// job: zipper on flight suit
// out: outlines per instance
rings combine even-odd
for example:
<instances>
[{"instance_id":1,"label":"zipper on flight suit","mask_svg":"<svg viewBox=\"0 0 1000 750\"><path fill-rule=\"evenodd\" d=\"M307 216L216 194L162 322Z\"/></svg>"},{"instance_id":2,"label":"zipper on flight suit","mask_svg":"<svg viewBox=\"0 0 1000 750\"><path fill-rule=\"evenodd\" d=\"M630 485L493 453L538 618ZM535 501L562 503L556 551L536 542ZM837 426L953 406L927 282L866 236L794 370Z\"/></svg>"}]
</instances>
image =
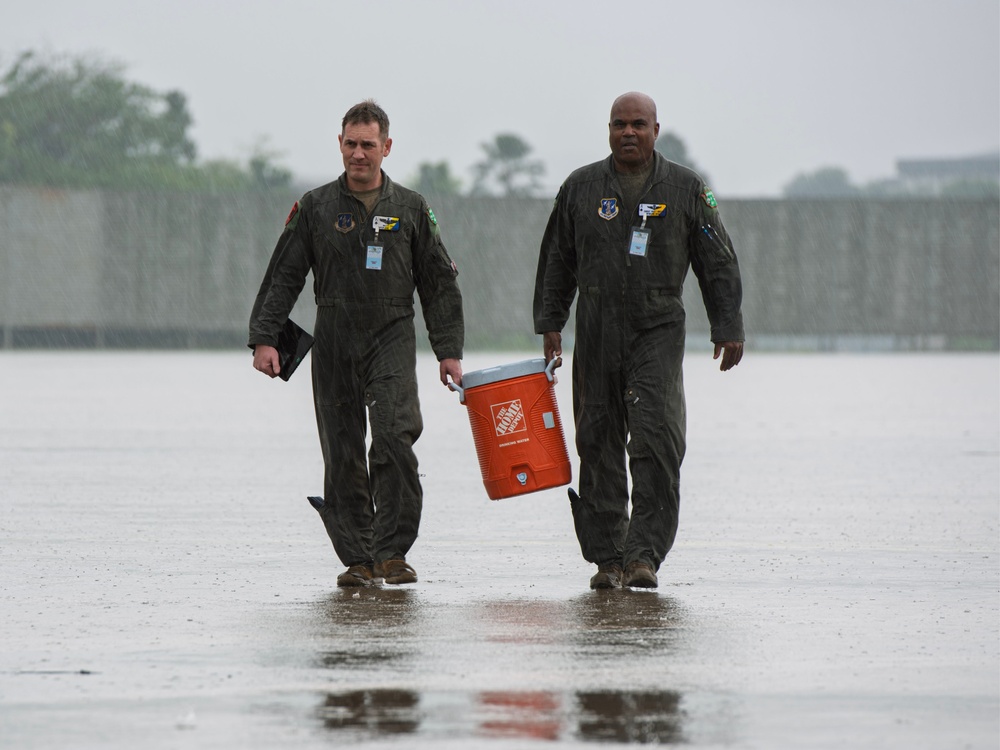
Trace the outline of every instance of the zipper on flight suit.
<instances>
[{"instance_id":1,"label":"zipper on flight suit","mask_svg":"<svg viewBox=\"0 0 1000 750\"><path fill-rule=\"evenodd\" d=\"M365 204L351 193L350 198L355 201L359 209L359 215L364 217L361 223L363 231L359 232L359 239L361 249L366 252L368 243L367 232L373 229L371 221L371 218L377 214L377 210L383 199L381 192L379 198L373 206L371 212L365 215ZM375 230L372 240L377 242L379 233Z\"/></svg>"},{"instance_id":2,"label":"zipper on flight suit","mask_svg":"<svg viewBox=\"0 0 1000 750\"><path fill-rule=\"evenodd\" d=\"M718 234L715 228L707 222L700 227L700 230L708 240L710 245L716 252L722 256L723 260L730 261L735 260L735 255Z\"/></svg>"},{"instance_id":3,"label":"zipper on flight suit","mask_svg":"<svg viewBox=\"0 0 1000 750\"><path fill-rule=\"evenodd\" d=\"M642 205L644 200L650 192L655 180L651 180L645 191L639 196L633 211L637 216L638 214L639 206ZM626 250L626 268L631 267L631 254ZM631 231L637 228L630 223L635 219L631 219L628 226L629 238L631 235ZM645 216L643 220L639 228L645 228ZM626 243L626 248L629 246Z\"/></svg>"}]
</instances>

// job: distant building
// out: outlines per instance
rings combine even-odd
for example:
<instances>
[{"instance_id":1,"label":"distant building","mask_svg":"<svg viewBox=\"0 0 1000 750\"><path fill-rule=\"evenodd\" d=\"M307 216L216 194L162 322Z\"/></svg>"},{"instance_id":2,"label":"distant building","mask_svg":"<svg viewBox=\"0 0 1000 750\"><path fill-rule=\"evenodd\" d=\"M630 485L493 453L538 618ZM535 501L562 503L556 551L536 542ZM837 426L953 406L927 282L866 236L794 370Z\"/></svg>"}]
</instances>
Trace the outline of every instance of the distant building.
<instances>
[{"instance_id":1,"label":"distant building","mask_svg":"<svg viewBox=\"0 0 1000 750\"><path fill-rule=\"evenodd\" d=\"M897 178L893 180L894 186L900 193L927 195L939 195L958 184L983 183L993 187L1000 184L1000 152L996 153L962 158L923 159L902 159L897 161Z\"/></svg>"}]
</instances>

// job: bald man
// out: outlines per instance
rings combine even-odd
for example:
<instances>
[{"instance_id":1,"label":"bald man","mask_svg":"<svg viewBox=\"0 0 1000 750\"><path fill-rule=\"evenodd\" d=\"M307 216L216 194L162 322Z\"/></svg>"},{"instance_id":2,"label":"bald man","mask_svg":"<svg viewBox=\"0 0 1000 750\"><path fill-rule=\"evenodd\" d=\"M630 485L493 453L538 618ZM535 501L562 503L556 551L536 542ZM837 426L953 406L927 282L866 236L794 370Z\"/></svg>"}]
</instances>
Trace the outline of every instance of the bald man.
<instances>
[{"instance_id":1,"label":"bald man","mask_svg":"<svg viewBox=\"0 0 1000 750\"><path fill-rule=\"evenodd\" d=\"M579 493L569 490L576 532L584 559L598 566L590 588L657 587L657 572L675 540L678 527L680 468L685 451L686 418L682 371L685 341L682 287L689 268L696 273L710 322L715 356L724 372L736 367L743 355L742 286L737 259L711 190L696 173L664 158L654 148L659 129L654 101L644 93L630 92L618 97L612 105L609 126L610 156L573 172L561 186L540 246L533 307L535 332L542 335L546 362L562 354L561 332L567 322L572 301L578 295L573 362L573 401L580 468Z\"/></svg>"}]
</instances>

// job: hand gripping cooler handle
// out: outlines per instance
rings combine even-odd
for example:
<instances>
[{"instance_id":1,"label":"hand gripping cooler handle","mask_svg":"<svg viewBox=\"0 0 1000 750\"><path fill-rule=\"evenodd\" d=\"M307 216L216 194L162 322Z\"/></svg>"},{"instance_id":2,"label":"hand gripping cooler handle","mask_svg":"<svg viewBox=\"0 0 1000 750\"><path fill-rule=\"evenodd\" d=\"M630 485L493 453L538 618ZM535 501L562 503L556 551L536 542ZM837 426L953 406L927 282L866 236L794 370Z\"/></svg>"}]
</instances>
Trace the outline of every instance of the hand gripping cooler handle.
<instances>
[{"instance_id":1,"label":"hand gripping cooler handle","mask_svg":"<svg viewBox=\"0 0 1000 750\"><path fill-rule=\"evenodd\" d=\"M465 403L465 392L463 388L455 383L450 381L448 384L448 388L453 391L458 392L459 394L460 403Z\"/></svg>"},{"instance_id":2,"label":"hand gripping cooler handle","mask_svg":"<svg viewBox=\"0 0 1000 750\"><path fill-rule=\"evenodd\" d=\"M554 382L554 370L562 364L561 357L553 357L546 366L545 373L549 382Z\"/></svg>"}]
</instances>

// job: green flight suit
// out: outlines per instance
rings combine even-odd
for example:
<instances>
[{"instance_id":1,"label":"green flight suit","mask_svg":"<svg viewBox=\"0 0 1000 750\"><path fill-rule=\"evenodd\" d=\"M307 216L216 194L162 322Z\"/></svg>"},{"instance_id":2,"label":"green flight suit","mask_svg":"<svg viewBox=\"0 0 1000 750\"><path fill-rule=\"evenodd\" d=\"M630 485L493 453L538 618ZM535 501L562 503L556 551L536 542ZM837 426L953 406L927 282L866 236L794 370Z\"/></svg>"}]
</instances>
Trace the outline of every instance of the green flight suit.
<instances>
[{"instance_id":1,"label":"green flight suit","mask_svg":"<svg viewBox=\"0 0 1000 750\"><path fill-rule=\"evenodd\" d=\"M413 446L422 431L415 370L414 289L419 295L431 345L438 360L463 357L464 319L456 268L441 241L435 217L420 195L392 182L383 172L381 193L370 214L348 190L345 177L306 193L293 208L273 253L250 317L249 345L273 345L311 270L317 307L312 360L314 403L325 466L323 520L337 555L347 567L404 557L417 537L423 498ZM367 423L371 424L371 445L366 459Z\"/></svg>"},{"instance_id":2,"label":"green flight suit","mask_svg":"<svg viewBox=\"0 0 1000 750\"><path fill-rule=\"evenodd\" d=\"M579 500L573 503L574 522L584 559L597 564L645 562L657 570L674 542L678 526L680 470L686 447L686 419L682 366L686 334L682 289L689 267L696 272L710 322L713 342L743 341L741 276L732 244L722 224L714 197L697 174L656 154L653 169L637 206L626 206L611 157L575 171L561 186L541 243L533 305L535 332L563 331L573 299L578 293L573 361L573 401L580 469ZM644 226L640 212L646 212L647 242L636 241L633 230ZM632 511L629 515L628 473L632 480Z\"/></svg>"}]
</instances>

